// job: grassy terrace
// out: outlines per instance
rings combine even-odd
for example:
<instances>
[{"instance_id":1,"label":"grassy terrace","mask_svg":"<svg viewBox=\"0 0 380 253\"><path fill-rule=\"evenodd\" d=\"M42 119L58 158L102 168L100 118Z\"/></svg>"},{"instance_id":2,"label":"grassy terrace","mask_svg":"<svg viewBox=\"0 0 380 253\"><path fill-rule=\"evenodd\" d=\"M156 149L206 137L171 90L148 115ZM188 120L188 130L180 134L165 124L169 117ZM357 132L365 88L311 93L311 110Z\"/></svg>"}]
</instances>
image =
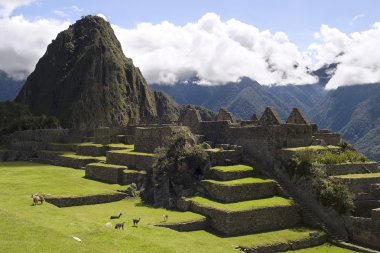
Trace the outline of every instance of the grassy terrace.
<instances>
[{"instance_id":1,"label":"grassy terrace","mask_svg":"<svg viewBox=\"0 0 380 253\"><path fill-rule=\"evenodd\" d=\"M100 144L91 142L86 142L78 144L78 146L87 146L100 147L98 148L103 147L103 144Z\"/></svg>"},{"instance_id":2,"label":"grassy terrace","mask_svg":"<svg viewBox=\"0 0 380 253\"><path fill-rule=\"evenodd\" d=\"M123 149L128 149L132 150L134 149L134 145L132 144L115 143L111 144L105 145L111 148L112 150L112 148Z\"/></svg>"},{"instance_id":3,"label":"grassy terrace","mask_svg":"<svg viewBox=\"0 0 380 253\"><path fill-rule=\"evenodd\" d=\"M233 186L249 184L253 184L266 183L273 182L273 180L257 178L241 178L243 179L239 179L227 181L207 180L202 180L202 182L208 182L214 184L225 186Z\"/></svg>"},{"instance_id":4,"label":"grassy terrace","mask_svg":"<svg viewBox=\"0 0 380 253\"><path fill-rule=\"evenodd\" d=\"M232 152L236 150L226 150L219 148L215 148L211 149L205 149L206 152Z\"/></svg>"},{"instance_id":5,"label":"grassy terrace","mask_svg":"<svg viewBox=\"0 0 380 253\"><path fill-rule=\"evenodd\" d=\"M151 153L137 152L133 150L125 149L127 150L116 150L108 151L112 153L125 154L130 154L144 156L149 156L153 157L157 155L153 153Z\"/></svg>"},{"instance_id":6,"label":"grassy terrace","mask_svg":"<svg viewBox=\"0 0 380 253\"><path fill-rule=\"evenodd\" d=\"M126 188L116 184L106 184L84 178L85 171L81 170L74 170L63 167L35 163L21 162L2 162L0 165L0 188L9 190L3 190L2 196L7 195L20 198L27 198L23 201L30 202L30 195L37 192L41 193L64 196L67 195L82 195L114 192L116 190ZM12 202L12 197L8 201Z\"/></svg>"},{"instance_id":7,"label":"grassy terrace","mask_svg":"<svg viewBox=\"0 0 380 253\"><path fill-rule=\"evenodd\" d=\"M239 164L241 165L225 166L216 166L211 168L210 170L214 170L222 172L240 172L251 171L254 169L250 166L244 165Z\"/></svg>"},{"instance_id":8,"label":"grassy terrace","mask_svg":"<svg viewBox=\"0 0 380 253\"><path fill-rule=\"evenodd\" d=\"M380 173L366 173L364 174L351 174L335 176L333 177L338 178L346 178L348 179L353 178L351 179L360 178L375 178L380 177Z\"/></svg>"},{"instance_id":9,"label":"grassy terrace","mask_svg":"<svg viewBox=\"0 0 380 253\"><path fill-rule=\"evenodd\" d=\"M323 245L311 248L298 250L292 251L285 251L288 253L293 253L291 252L298 253L353 253L357 251L347 250L349 249L340 248L330 244L325 244Z\"/></svg>"},{"instance_id":10,"label":"grassy terrace","mask_svg":"<svg viewBox=\"0 0 380 253\"><path fill-rule=\"evenodd\" d=\"M311 146L301 147L289 148L285 148L282 150L291 151L304 151L309 150L314 151L321 150L336 149L340 149L340 147L339 146L327 145L329 146L313 145Z\"/></svg>"},{"instance_id":11,"label":"grassy terrace","mask_svg":"<svg viewBox=\"0 0 380 253\"><path fill-rule=\"evenodd\" d=\"M79 155L72 153L67 153L60 155L63 157L78 159L84 159L82 160L89 159L96 159L100 161L106 161L106 157L104 156L95 156L97 157L91 156L85 156Z\"/></svg>"},{"instance_id":12,"label":"grassy terrace","mask_svg":"<svg viewBox=\"0 0 380 253\"><path fill-rule=\"evenodd\" d=\"M104 163L91 163L87 165L98 166L110 168L116 168L114 169L121 168L128 169L128 167L127 166L119 165L110 164Z\"/></svg>"},{"instance_id":13,"label":"grassy terrace","mask_svg":"<svg viewBox=\"0 0 380 253\"><path fill-rule=\"evenodd\" d=\"M165 228L153 226L149 224L162 222L162 214L168 214L170 223L184 222L203 219L203 216L189 212L178 212L149 207L142 204L139 199L126 199L116 202L96 205L61 208L45 203L37 206L31 206L30 193L41 192L63 195L73 195L99 193L111 191L121 187L117 185L112 185L84 179L84 171L55 166L21 162L5 162L0 164L0 204L0 252L5 253L22 253L26 252L45 253L56 252L60 253L73 252L97 253L104 252L123 252L144 253L148 252L163 253L232 253L236 251L232 245L246 245L251 247L269 243L288 242L308 238L310 230L304 229L289 229L265 233L225 238L216 236L205 231L183 232L178 232ZM115 215L121 212L123 213L120 221L127 222L123 231L105 227L110 215ZM347 253L351 251L322 247L320 252L328 252ZM141 217L139 228L132 227L131 219ZM72 236L80 237L82 243L75 241Z\"/></svg>"},{"instance_id":14,"label":"grassy terrace","mask_svg":"<svg viewBox=\"0 0 380 253\"><path fill-rule=\"evenodd\" d=\"M204 207L213 208L221 211L232 212L245 211L264 208L268 207L283 206L289 206L293 204L292 200L276 196L269 198L254 200L245 201L233 203L228 203L226 204L213 201L202 197L197 196L189 198L192 202L200 206Z\"/></svg>"}]
</instances>

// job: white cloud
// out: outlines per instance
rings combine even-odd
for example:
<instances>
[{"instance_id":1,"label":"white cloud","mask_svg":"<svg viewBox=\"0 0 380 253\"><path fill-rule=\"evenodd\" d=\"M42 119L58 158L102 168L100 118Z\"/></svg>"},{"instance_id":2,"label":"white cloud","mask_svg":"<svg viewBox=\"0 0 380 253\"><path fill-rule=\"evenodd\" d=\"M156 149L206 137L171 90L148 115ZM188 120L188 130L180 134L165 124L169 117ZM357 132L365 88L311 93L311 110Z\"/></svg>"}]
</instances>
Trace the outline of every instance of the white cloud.
<instances>
[{"instance_id":1,"label":"white cloud","mask_svg":"<svg viewBox=\"0 0 380 253\"><path fill-rule=\"evenodd\" d=\"M14 16L9 18L0 18L0 37L2 38L0 42L0 69L4 70L14 78L17 79L25 78L28 74L32 72L38 60L45 52L48 44L52 41L60 31L68 28L70 22L62 22L54 20L42 19L38 19L30 21L21 16Z\"/></svg>"},{"instance_id":2,"label":"white cloud","mask_svg":"<svg viewBox=\"0 0 380 253\"><path fill-rule=\"evenodd\" d=\"M83 12L83 9L82 9L76 5L72 5L71 8L72 9L77 12Z\"/></svg>"},{"instance_id":3,"label":"white cloud","mask_svg":"<svg viewBox=\"0 0 380 253\"><path fill-rule=\"evenodd\" d=\"M364 14L360 14L355 16L354 16L352 20L351 20L349 24L352 26L352 24L353 26L355 22L359 19L365 17L365 15Z\"/></svg>"},{"instance_id":4,"label":"white cloud","mask_svg":"<svg viewBox=\"0 0 380 253\"><path fill-rule=\"evenodd\" d=\"M282 32L273 33L267 30L261 31L256 27L233 19L222 21L214 12L202 16L198 21L181 26L175 25L169 22L163 22L159 24L143 23L139 24L133 29L126 29L113 25L116 34L122 45L126 56L131 57L149 82L170 83L197 75L201 78L200 84L207 85L235 81L243 76L247 76L263 84L284 84L288 83L299 84L312 83L317 81L307 73L307 67L312 67L312 62L316 62L315 69L326 64L339 63L338 67L327 86L328 90L347 85L380 82L380 51L377 47L380 43L380 23L376 23L369 30L357 33L347 34L337 29L322 24L320 31L314 34L315 41L306 52L300 52L294 44L290 42L286 34ZM22 16L0 17L0 68L15 78L25 78L34 68L38 60L46 50L47 45L55 38L58 33L69 26L69 22L38 18L33 20L28 20ZM4 1L0 0L0 6L4 6ZM102 13L97 15L106 18Z\"/></svg>"},{"instance_id":5,"label":"white cloud","mask_svg":"<svg viewBox=\"0 0 380 253\"><path fill-rule=\"evenodd\" d=\"M0 0L0 18L3 17L9 17L12 13L13 11L19 7L29 5L37 0Z\"/></svg>"},{"instance_id":6,"label":"white cloud","mask_svg":"<svg viewBox=\"0 0 380 253\"><path fill-rule=\"evenodd\" d=\"M141 69L148 81L161 83L174 82L179 79L188 78L196 73L201 79L215 83L224 83L230 81L236 81L239 77L246 76L256 80L262 84L285 84L289 83L298 84L312 83L317 81L307 73L307 67L311 65L311 61L306 54L301 53L294 44L290 42L286 34L279 32L273 34L269 30L261 31L254 26L232 19L224 22L215 13L208 13L194 23L189 23L183 26L177 26L169 22L163 22L159 24L144 23L140 24L134 29L124 29L114 25L115 32L120 40L126 55L132 58Z\"/></svg>"},{"instance_id":7,"label":"white cloud","mask_svg":"<svg viewBox=\"0 0 380 253\"><path fill-rule=\"evenodd\" d=\"M102 13L99 13L95 15L99 17L100 17L107 21L107 17L103 14Z\"/></svg>"},{"instance_id":8,"label":"white cloud","mask_svg":"<svg viewBox=\"0 0 380 253\"><path fill-rule=\"evenodd\" d=\"M327 85L327 89L334 89L340 86L348 85L372 83L380 82L380 50L378 50L378 46L380 43L380 23L376 23L369 30L350 34L346 34L335 28L331 28L325 25L321 26L320 36L322 41L319 44L315 43L310 46L310 50L314 50L317 63L317 67L326 64L339 63L337 70Z\"/></svg>"},{"instance_id":9,"label":"white cloud","mask_svg":"<svg viewBox=\"0 0 380 253\"><path fill-rule=\"evenodd\" d=\"M59 10L54 10L53 13L58 16L61 17L69 17L70 15L63 11Z\"/></svg>"}]
</instances>

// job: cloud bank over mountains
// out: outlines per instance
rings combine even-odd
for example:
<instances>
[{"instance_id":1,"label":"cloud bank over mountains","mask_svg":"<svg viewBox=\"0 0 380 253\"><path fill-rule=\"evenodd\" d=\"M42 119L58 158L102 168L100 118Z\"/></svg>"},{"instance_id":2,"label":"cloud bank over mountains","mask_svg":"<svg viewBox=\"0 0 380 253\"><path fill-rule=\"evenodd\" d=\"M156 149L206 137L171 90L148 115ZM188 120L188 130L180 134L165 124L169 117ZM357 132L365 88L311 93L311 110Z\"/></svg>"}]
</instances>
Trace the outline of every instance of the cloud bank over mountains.
<instances>
[{"instance_id":1,"label":"cloud bank over mountains","mask_svg":"<svg viewBox=\"0 0 380 253\"><path fill-rule=\"evenodd\" d=\"M320 31L315 34L315 42L304 52L300 51L295 44L290 41L285 33L281 32L261 31L255 26L247 24L235 19L224 21L215 13L207 13L197 21L180 26L165 21L159 24L141 23L132 29L127 29L114 25L115 32L120 41L127 56L132 58L150 83L173 83L196 75L202 80L202 84L221 84L232 81L236 81L239 77L247 76L264 85L277 84L302 84L313 83L317 81L310 73L312 69L333 63L339 63L338 67L327 87L331 89L346 85L380 82L380 51L375 48L380 42L380 23L374 24L369 30L350 34L346 34L337 29L322 24ZM33 69L38 60L42 56L51 40L55 38L58 32L68 28L70 22L39 18L29 20L22 16L11 16L12 11L18 6L4 3L9 1L0 0L0 35L2 39L0 43L0 68L16 79L25 78ZM29 4L34 1L22 0L12 1L21 5Z\"/></svg>"}]
</instances>

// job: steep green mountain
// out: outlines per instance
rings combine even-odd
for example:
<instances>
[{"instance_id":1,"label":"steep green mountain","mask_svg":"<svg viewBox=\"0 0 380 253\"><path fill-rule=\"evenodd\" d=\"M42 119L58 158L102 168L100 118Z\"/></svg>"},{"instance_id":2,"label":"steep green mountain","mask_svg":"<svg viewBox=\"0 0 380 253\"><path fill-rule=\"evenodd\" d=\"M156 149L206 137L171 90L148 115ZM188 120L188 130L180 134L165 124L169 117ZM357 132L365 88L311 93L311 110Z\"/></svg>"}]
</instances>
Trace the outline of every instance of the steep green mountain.
<instances>
[{"instance_id":1,"label":"steep green mountain","mask_svg":"<svg viewBox=\"0 0 380 253\"><path fill-rule=\"evenodd\" d=\"M24 86L15 101L27 105L32 112L38 114L44 114L56 116L64 127L89 128L99 126L111 126L125 124L132 120L136 122L143 121L148 122L157 117L157 113L155 97L138 68L134 66L132 60L124 56L121 46L108 22L98 16L86 16L72 25L66 30L58 34L57 38L49 45L46 52L37 64L35 69L27 79Z\"/></svg>"},{"instance_id":2,"label":"steep green mountain","mask_svg":"<svg viewBox=\"0 0 380 253\"><path fill-rule=\"evenodd\" d=\"M371 158L380 161L380 139L377 134L380 133L380 83L374 83L376 84L359 85L340 87L336 90L330 91L319 105L309 112L313 117L313 121L317 122L321 127L328 128L342 133L343 137L353 143L358 149L366 154Z\"/></svg>"},{"instance_id":3,"label":"steep green mountain","mask_svg":"<svg viewBox=\"0 0 380 253\"><path fill-rule=\"evenodd\" d=\"M17 95L22 86L25 81L23 80L20 81L14 80L7 75L4 71L0 70L0 102L3 101L10 101L14 99Z\"/></svg>"}]
</instances>

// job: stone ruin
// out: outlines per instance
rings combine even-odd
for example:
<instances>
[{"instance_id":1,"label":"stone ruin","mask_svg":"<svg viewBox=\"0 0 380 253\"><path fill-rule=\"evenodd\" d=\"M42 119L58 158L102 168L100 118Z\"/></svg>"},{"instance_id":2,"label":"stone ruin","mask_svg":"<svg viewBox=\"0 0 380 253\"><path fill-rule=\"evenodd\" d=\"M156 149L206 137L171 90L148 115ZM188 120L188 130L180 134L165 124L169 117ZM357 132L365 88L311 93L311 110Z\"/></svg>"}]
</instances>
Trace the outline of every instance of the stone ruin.
<instances>
[{"instance_id":1,"label":"stone ruin","mask_svg":"<svg viewBox=\"0 0 380 253\"><path fill-rule=\"evenodd\" d=\"M274 109L268 107L259 119L254 113L249 121L234 121L232 115L224 109L220 109L217 121L203 121L198 111L194 109L188 109L184 116L179 122L172 124L131 125L117 128L103 128L95 129L92 137L86 137L86 133L80 133L73 129L39 130L17 132L7 137L9 149L0 151L0 160L19 160L54 161L54 164L78 168L86 168L86 176L97 180L111 183L128 184L135 182L140 184L152 175L152 168L156 160L155 156L147 153L151 153L158 147L162 145L165 138L176 132L184 130L194 134L194 142L206 144L204 146L210 149L220 149L220 152L209 152L213 164L221 164L226 165L227 160L232 164L255 161L269 169L274 167L279 158L279 151L285 148L302 147L313 145L339 145L341 138L339 133L334 133L328 130L318 128L317 124L310 124L300 110L294 108L284 124ZM345 225L355 240L374 245L379 237L378 229L379 225L379 209L373 209L372 217L345 217ZM56 146L51 143L76 143L90 141L98 143L102 146L77 147L73 144L65 147L81 155L99 152L99 155L106 155L106 164L95 159L87 160L81 160L77 165L67 158L56 157L52 153L40 151L52 149L60 151L62 147ZM103 148L113 142L134 144L134 153ZM237 226L230 226L226 231L233 234L243 232L234 230ZM230 196L219 195L224 201L228 201ZM234 216L230 219L236 219L237 225L244 218L238 219ZM211 189L209 185L209 193L213 190L219 193L221 189ZM162 182L164 188L172 187ZM221 224L226 218L221 216L220 220ZM361 233L367 233L368 237L363 237ZM238 194L238 198L245 194ZM265 193L264 189L259 193ZM289 213L295 211L289 209Z\"/></svg>"},{"instance_id":2,"label":"stone ruin","mask_svg":"<svg viewBox=\"0 0 380 253\"><path fill-rule=\"evenodd\" d=\"M235 122L233 115L225 109L223 108L221 108L218 113L217 117L217 121L226 121Z\"/></svg>"}]
</instances>

